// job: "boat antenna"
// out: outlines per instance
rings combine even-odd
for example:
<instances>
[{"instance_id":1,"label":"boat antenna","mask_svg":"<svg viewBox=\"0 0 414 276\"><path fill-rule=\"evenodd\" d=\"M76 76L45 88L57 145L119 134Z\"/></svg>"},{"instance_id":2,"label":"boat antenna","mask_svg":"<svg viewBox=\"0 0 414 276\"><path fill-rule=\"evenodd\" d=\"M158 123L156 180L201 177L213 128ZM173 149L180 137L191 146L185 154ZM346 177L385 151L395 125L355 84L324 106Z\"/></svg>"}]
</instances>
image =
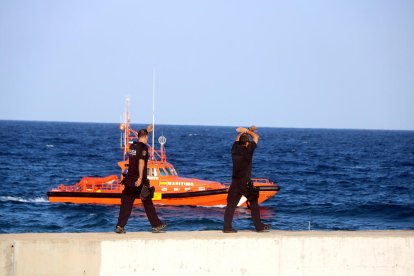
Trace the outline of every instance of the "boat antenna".
<instances>
[{"instance_id":1,"label":"boat antenna","mask_svg":"<svg viewBox=\"0 0 414 276\"><path fill-rule=\"evenodd\" d=\"M152 157L153 161L155 159L154 152L154 146L155 128L155 68L153 68L153 106L152 123L153 127L152 136Z\"/></svg>"},{"instance_id":2,"label":"boat antenna","mask_svg":"<svg viewBox=\"0 0 414 276\"><path fill-rule=\"evenodd\" d=\"M130 102L130 98L128 95L125 100L125 113L124 132L124 160L126 160L126 156L129 151L129 133L130 129L129 127L130 121L129 112Z\"/></svg>"}]
</instances>

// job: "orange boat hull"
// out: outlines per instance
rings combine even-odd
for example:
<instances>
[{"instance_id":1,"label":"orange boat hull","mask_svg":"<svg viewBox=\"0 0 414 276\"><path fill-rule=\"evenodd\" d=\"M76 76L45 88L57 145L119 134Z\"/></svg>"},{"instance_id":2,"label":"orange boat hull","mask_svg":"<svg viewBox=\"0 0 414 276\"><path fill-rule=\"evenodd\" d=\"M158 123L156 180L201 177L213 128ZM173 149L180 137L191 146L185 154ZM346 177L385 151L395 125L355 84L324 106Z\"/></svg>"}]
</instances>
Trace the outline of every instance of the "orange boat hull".
<instances>
[{"instance_id":1,"label":"orange boat hull","mask_svg":"<svg viewBox=\"0 0 414 276\"><path fill-rule=\"evenodd\" d=\"M181 205L204 206L225 206L227 203L227 195L229 183L223 184L219 182L202 180L193 178L187 178L176 176L159 176L150 180L150 185L155 187L155 193L153 199L153 204L164 205ZM101 204L116 205L121 203L121 196L124 186L120 184L119 179L116 174L104 177L84 177L79 182L74 185L61 185L51 190L47 194L50 202L70 203L81 204ZM279 187L274 183L266 179L257 179L252 179L255 187L259 188L259 204L278 193ZM238 206L247 206L246 198L242 197ZM142 204L138 196L134 204Z\"/></svg>"},{"instance_id":2,"label":"orange boat hull","mask_svg":"<svg viewBox=\"0 0 414 276\"><path fill-rule=\"evenodd\" d=\"M153 199L154 204L161 205L181 205L204 206L217 206L221 207L226 206L227 192L224 188L220 190L204 191L205 195L195 192L193 197L190 192L182 196L178 193L174 194L164 194L162 199ZM117 205L121 203L121 192L97 192L93 193L81 192L65 192L49 191L48 196L50 202L71 203L80 204L94 204ZM262 191L259 195L259 203L260 203L275 195L278 191ZM245 198L242 198L239 205L246 207L247 205ZM137 205L142 204L140 199L138 197L133 204ZM214 194L207 194L212 193Z\"/></svg>"},{"instance_id":3,"label":"orange boat hull","mask_svg":"<svg viewBox=\"0 0 414 276\"><path fill-rule=\"evenodd\" d=\"M84 204L121 204L121 197L123 186L117 184L115 185L111 185L111 190L105 189L105 186L96 186L89 189L83 189L83 191L75 191L74 186L70 187L61 186L48 192L47 194L50 202L54 202ZM214 189L203 191L172 193L158 193L158 196L154 197L153 200L154 204L167 205L182 205L205 206L225 206L227 203L227 187L223 185L218 189ZM261 184L255 186L260 188L259 199L259 204L278 193L279 188L275 185L260 185ZM242 197L238 206L247 206L246 198ZM138 196L134 204L142 204Z\"/></svg>"}]
</instances>

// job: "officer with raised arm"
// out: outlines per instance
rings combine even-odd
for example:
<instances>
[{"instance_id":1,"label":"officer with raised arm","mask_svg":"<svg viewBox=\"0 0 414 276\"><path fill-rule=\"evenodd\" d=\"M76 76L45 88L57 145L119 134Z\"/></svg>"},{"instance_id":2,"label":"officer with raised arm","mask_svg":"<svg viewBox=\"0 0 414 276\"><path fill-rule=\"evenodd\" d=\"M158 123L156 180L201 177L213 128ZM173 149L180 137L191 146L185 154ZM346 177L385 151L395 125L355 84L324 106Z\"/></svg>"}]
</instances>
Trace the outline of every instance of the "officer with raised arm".
<instances>
[{"instance_id":1,"label":"officer with raised arm","mask_svg":"<svg viewBox=\"0 0 414 276\"><path fill-rule=\"evenodd\" d=\"M246 197L250 206L252 219L257 232L269 231L271 229L271 225L261 223L258 204L259 190L253 186L251 179L252 163L253 154L257 146L259 139L259 135L255 132L257 127L253 126L248 129L240 127L235 130L239 133L238 134L231 149L233 165L232 180L228 193L227 200L227 204L224 216L224 224L223 233L235 233L238 231L232 228L232 224L233 216L236 208L242 196Z\"/></svg>"}]
</instances>

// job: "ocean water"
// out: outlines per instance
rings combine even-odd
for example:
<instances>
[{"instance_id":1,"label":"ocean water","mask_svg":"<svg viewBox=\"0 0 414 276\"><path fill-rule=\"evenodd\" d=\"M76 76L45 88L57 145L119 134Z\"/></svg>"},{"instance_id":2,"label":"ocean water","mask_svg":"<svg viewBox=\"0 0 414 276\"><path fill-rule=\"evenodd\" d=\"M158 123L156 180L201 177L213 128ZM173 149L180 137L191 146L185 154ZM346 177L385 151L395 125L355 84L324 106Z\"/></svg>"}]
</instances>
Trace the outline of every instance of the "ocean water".
<instances>
[{"instance_id":1,"label":"ocean water","mask_svg":"<svg viewBox=\"0 0 414 276\"><path fill-rule=\"evenodd\" d=\"M272 224L274 230L367 230L414 229L414 131L350 130L259 128L260 141L254 157L253 176L268 178L278 183L281 188L279 194L263 203L260 208L263 221ZM113 232L120 206L94 205L81 205L62 203L49 203L46 194L48 190L62 183L71 184L78 181L84 176L104 176L120 172L117 163L123 157L119 145L120 133L117 124L0 121L0 233L49 232ZM234 127L190 126L172 126L158 125L156 129L156 138L162 133L167 137L166 148L169 162L173 164L180 175L224 182L231 181L231 145L236 135ZM217 230L222 228L224 207L156 206L159 216L168 223L170 231L199 230ZM126 227L127 231L148 231L150 227L142 207L136 206ZM234 227L238 229L253 229L249 209L238 208L235 214Z\"/></svg>"}]
</instances>

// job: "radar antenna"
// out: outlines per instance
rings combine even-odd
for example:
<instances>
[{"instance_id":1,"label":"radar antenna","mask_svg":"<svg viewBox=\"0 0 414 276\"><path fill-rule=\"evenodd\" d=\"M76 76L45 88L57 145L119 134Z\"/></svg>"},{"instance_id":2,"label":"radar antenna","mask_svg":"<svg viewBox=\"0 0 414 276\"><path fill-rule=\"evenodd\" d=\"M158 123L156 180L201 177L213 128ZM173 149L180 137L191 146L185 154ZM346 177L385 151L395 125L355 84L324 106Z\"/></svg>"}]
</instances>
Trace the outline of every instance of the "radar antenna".
<instances>
[{"instance_id":1,"label":"radar antenna","mask_svg":"<svg viewBox=\"0 0 414 276\"><path fill-rule=\"evenodd\" d=\"M152 153L151 155L153 159L155 159L154 150L154 146L155 128L155 68L153 68L153 106L152 123L153 127L152 140Z\"/></svg>"}]
</instances>

